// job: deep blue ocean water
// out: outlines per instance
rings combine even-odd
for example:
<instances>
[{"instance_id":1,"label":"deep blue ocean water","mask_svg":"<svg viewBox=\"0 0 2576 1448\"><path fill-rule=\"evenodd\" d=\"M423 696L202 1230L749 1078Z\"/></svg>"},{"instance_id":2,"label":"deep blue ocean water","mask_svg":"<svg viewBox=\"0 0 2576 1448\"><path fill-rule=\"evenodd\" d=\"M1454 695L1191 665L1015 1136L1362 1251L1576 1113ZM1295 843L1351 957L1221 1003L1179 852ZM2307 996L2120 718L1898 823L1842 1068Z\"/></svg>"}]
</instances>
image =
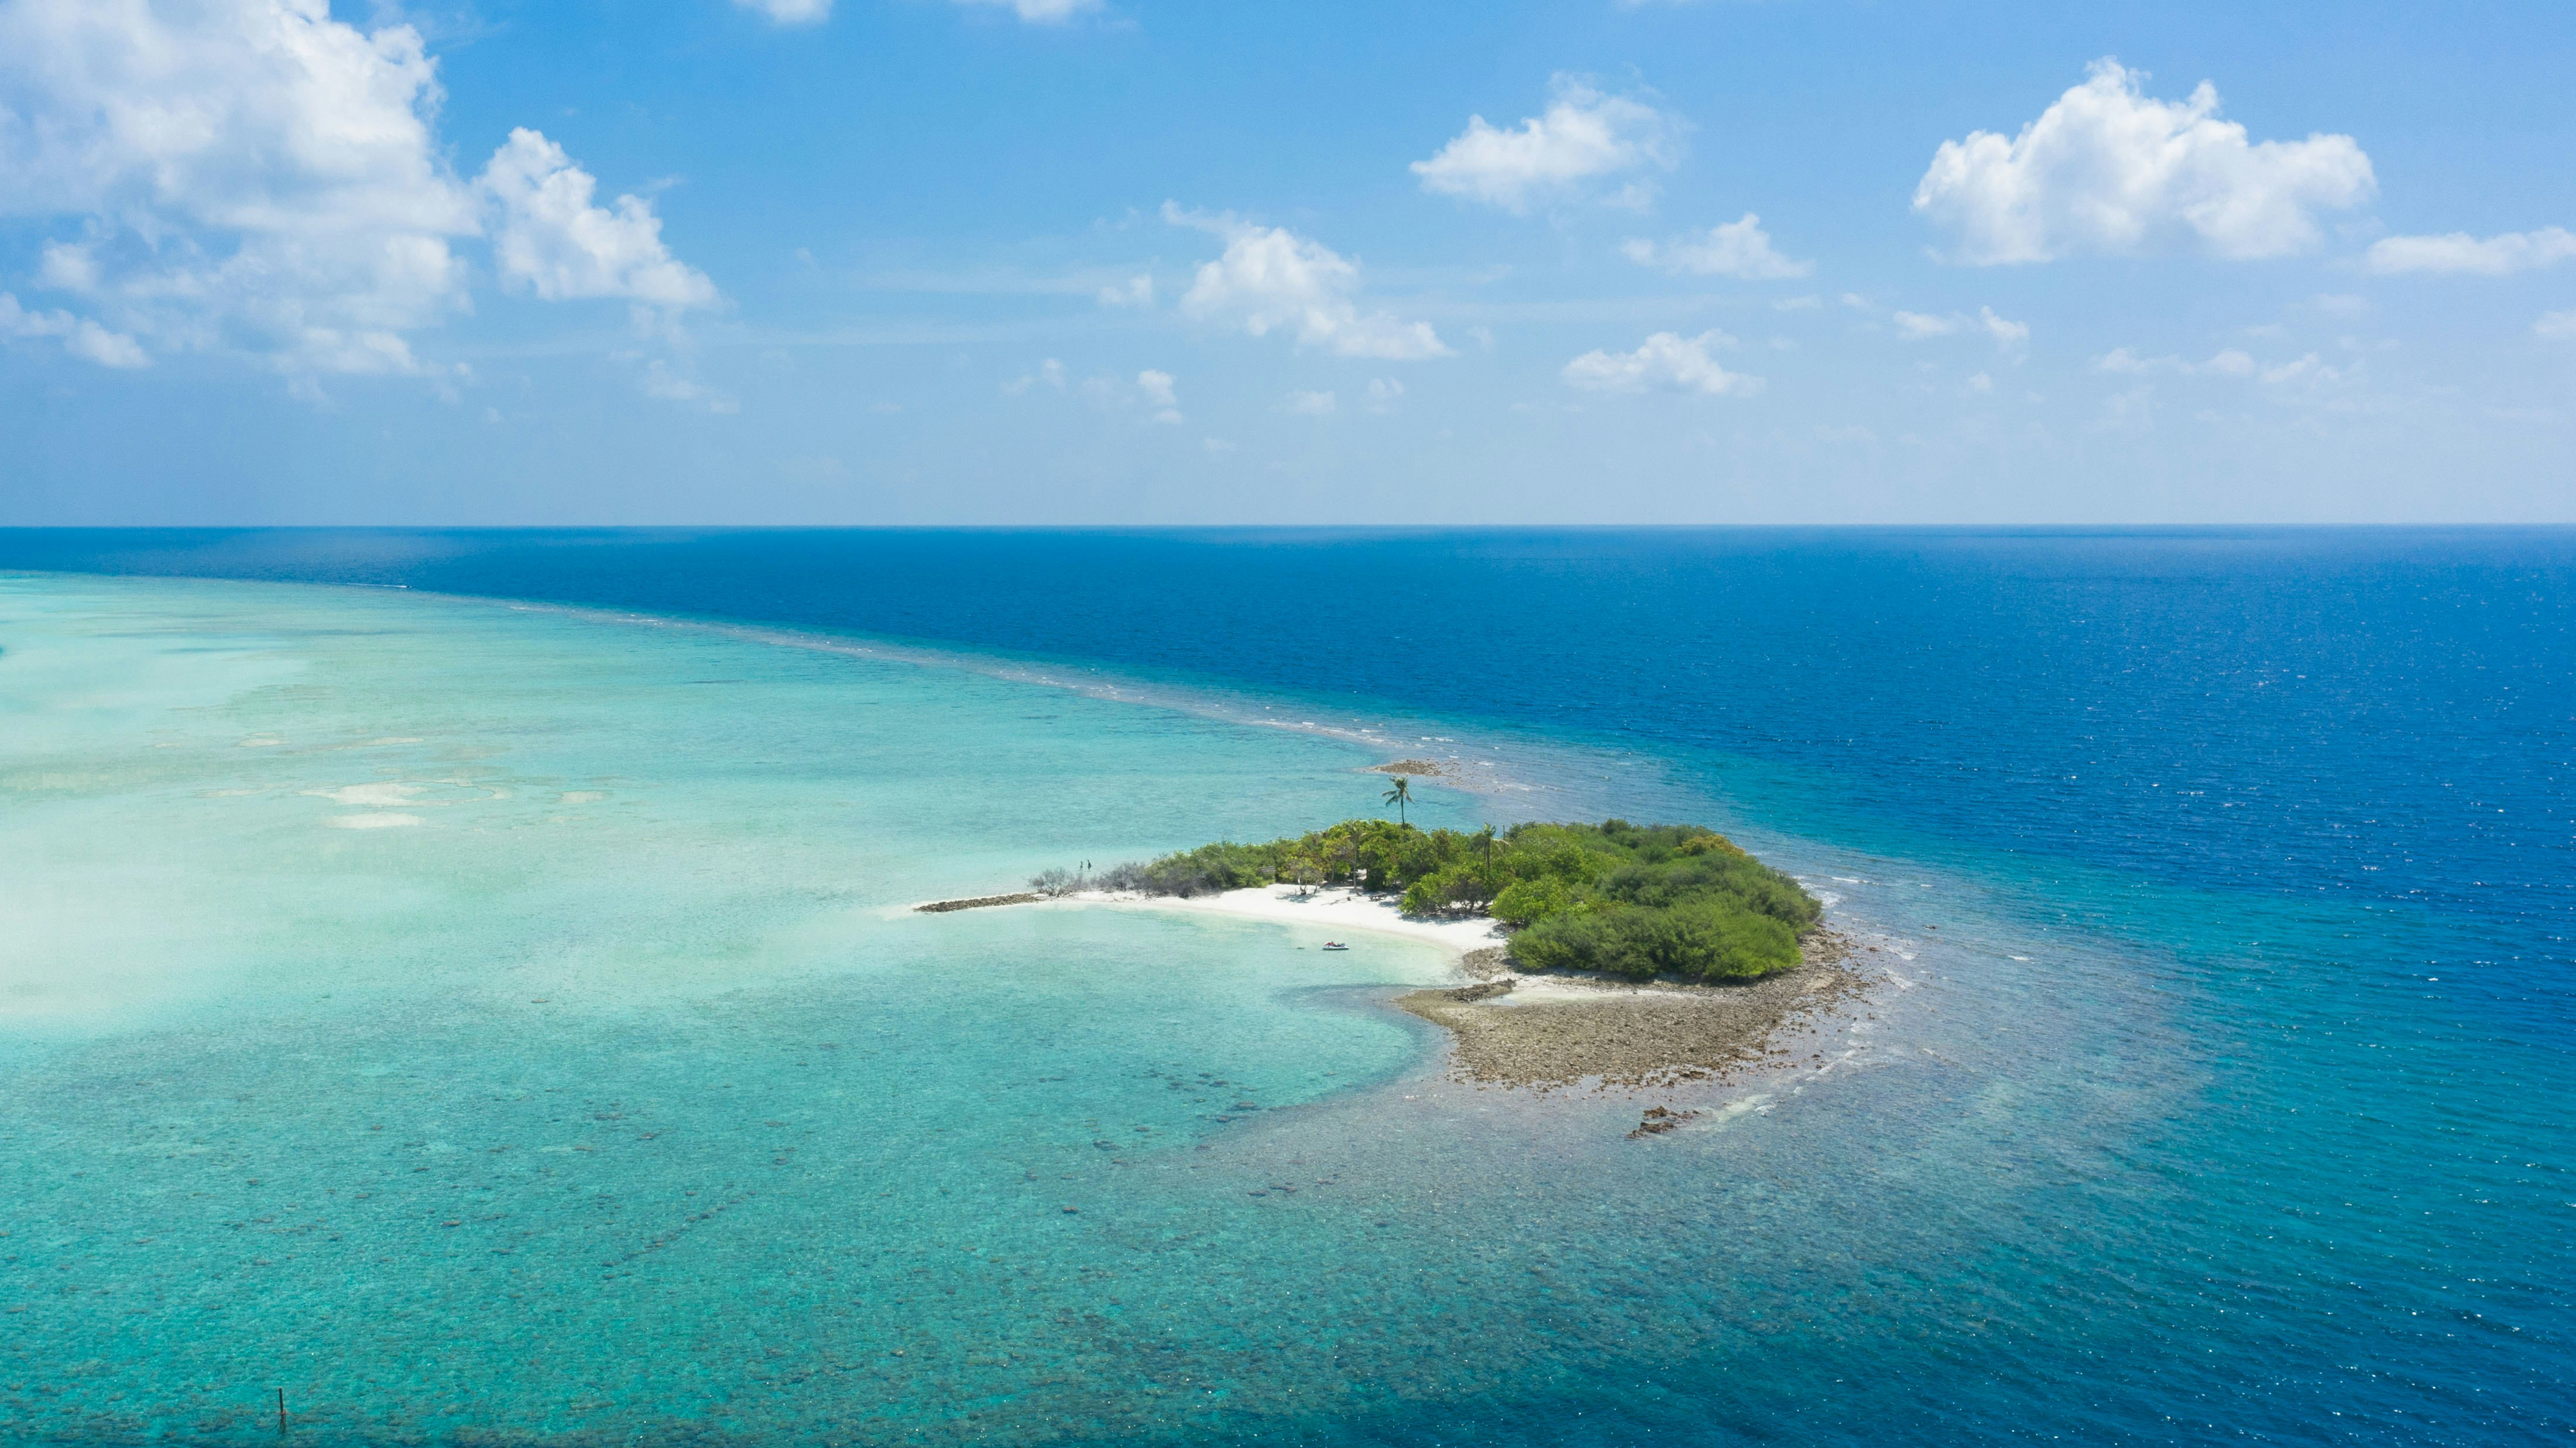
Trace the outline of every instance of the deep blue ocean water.
<instances>
[{"instance_id":1,"label":"deep blue ocean water","mask_svg":"<svg viewBox=\"0 0 2576 1448\"><path fill-rule=\"evenodd\" d=\"M1586 805L1645 815L1704 804L1814 874L1939 872L1939 904L1869 896L1880 924L1994 941L2069 940L2130 977L2152 1023L2071 1042L2046 1078L1995 1073L1980 1106L2035 1123L2027 1157L1982 1136L1978 1170L2029 1172L2031 1184L1966 1212L1926 1182L1921 1240L1891 1241L1839 1276L1784 1249L1662 1269L1717 1274L1776 1323L1691 1327L1805 1338L1774 1379L1734 1351L1702 1361L1586 1342L1528 1368L1525 1394L1269 1420L1280 1435L1315 1442L1976 1441L2539 1443L2576 1434L2576 530L1717 530L1530 532L0 532L0 569L346 583L570 604L891 640L1460 733L1602 762L1599 778L1539 781ZM2133 1009L2040 968L2014 983L2034 1016ZM1878 1209L1912 1189L1896 1156L1829 1164L1865 1174ZM1933 1140L1967 1122L1928 1108L1883 1130ZM1829 1199L1785 1146L1778 1179L1812 1210ZM1677 1242L1700 1252L1679 1180L1661 1183ZM2102 1120L2098 1155L2037 1126ZM1715 1310L1685 1291L1671 1312Z\"/></svg>"}]
</instances>

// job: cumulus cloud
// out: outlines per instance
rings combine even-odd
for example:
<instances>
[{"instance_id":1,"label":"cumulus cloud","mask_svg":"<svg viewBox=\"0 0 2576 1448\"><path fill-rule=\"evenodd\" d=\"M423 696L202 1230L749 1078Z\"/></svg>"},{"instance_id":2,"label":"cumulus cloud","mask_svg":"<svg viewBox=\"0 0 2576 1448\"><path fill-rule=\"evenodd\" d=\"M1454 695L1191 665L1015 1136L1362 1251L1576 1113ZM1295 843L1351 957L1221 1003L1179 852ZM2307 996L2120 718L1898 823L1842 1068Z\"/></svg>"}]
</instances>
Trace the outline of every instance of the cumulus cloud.
<instances>
[{"instance_id":1,"label":"cumulus cloud","mask_svg":"<svg viewBox=\"0 0 2576 1448\"><path fill-rule=\"evenodd\" d=\"M735 0L736 5L763 13L774 22L783 25L798 25L817 24L829 18L834 0Z\"/></svg>"},{"instance_id":2,"label":"cumulus cloud","mask_svg":"<svg viewBox=\"0 0 2576 1448\"><path fill-rule=\"evenodd\" d=\"M2027 324L2003 318L1989 306L1983 306L1975 318L1961 314L1930 314L1898 310L1891 317L1902 340L1916 341L1982 330L2000 346L2011 349L2026 345L2031 332Z\"/></svg>"},{"instance_id":3,"label":"cumulus cloud","mask_svg":"<svg viewBox=\"0 0 2576 1448\"><path fill-rule=\"evenodd\" d=\"M1017 396L1029 390L1032 386L1042 383L1060 391L1066 387L1067 377L1066 370L1060 359L1046 358L1035 371L1001 384L1004 395Z\"/></svg>"},{"instance_id":4,"label":"cumulus cloud","mask_svg":"<svg viewBox=\"0 0 2576 1448\"><path fill-rule=\"evenodd\" d=\"M441 95L418 33L406 25L365 32L331 18L324 0L212 0L180 8L77 0L15 0L0 7L0 212L33 217L81 217L85 239L49 253L43 275L141 348L230 347L274 357L288 371L411 370L401 332L433 322L461 303L466 273L451 244L477 228L474 200L441 163L428 120Z\"/></svg>"},{"instance_id":5,"label":"cumulus cloud","mask_svg":"<svg viewBox=\"0 0 2576 1448\"><path fill-rule=\"evenodd\" d=\"M1334 414L1338 409L1337 397L1333 391L1313 391L1298 390L1288 393L1285 406L1289 412L1307 416L1326 416Z\"/></svg>"},{"instance_id":6,"label":"cumulus cloud","mask_svg":"<svg viewBox=\"0 0 2576 1448\"><path fill-rule=\"evenodd\" d=\"M2145 375L2160 372L2170 372L2181 375L2215 375L2241 379L2252 376L2257 370L2255 361L2249 354L2237 349L2222 350L2203 362L2193 363L2177 356L2141 357L2129 348L2117 348L2093 361L2096 369L2108 373L2127 375Z\"/></svg>"},{"instance_id":7,"label":"cumulus cloud","mask_svg":"<svg viewBox=\"0 0 2576 1448\"><path fill-rule=\"evenodd\" d=\"M1382 414L1394 411L1405 394L1405 387L1400 381L1388 378L1372 379L1368 386L1368 398L1367 411Z\"/></svg>"},{"instance_id":8,"label":"cumulus cloud","mask_svg":"<svg viewBox=\"0 0 2576 1448\"><path fill-rule=\"evenodd\" d=\"M1721 332L1711 331L1689 339L1670 332L1653 333L1636 351L1615 354L1597 349L1567 363L1561 374L1570 385L1587 390L1613 392L1673 391L1709 395L1746 395L1761 390L1762 378L1726 371L1710 354L1710 349L1732 341Z\"/></svg>"},{"instance_id":9,"label":"cumulus cloud","mask_svg":"<svg viewBox=\"0 0 2576 1448\"><path fill-rule=\"evenodd\" d=\"M630 194L618 197L613 210L592 204L597 181L540 132L519 127L492 157L478 183L498 207L493 243L496 265L506 284L526 288L542 299L619 298L666 309L705 306L716 300L716 290L705 276L675 259L661 238L661 223L648 202Z\"/></svg>"},{"instance_id":10,"label":"cumulus cloud","mask_svg":"<svg viewBox=\"0 0 2576 1448\"><path fill-rule=\"evenodd\" d=\"M1621 249L1633 261L1678 273L1727 276L1747 280L1769 280L1802 277L1814 272L1813 262L1789 259L1777 252L1770 237L1760 227L1758 215L1748 212L1737 222L1719 225L1708 232L1660 244L1640 238L1627 241Z\"/></svg>"},{"instance_id":11,"label":"cumulus cloud","mask_svg":"<svg viewBox=\"0 0 2576 1448\"><path fill-rule=\"evenodd\" d=\"M124 369L148 367L150 359L133 337L107 330L92 319L76 317L65 311L33 312L25 310L13 294L0 291L0 338L19 340L46 338L59 339L67 352L102 366Z\"/></svg>"},{"instance_id":12,"label":"cumulus cloud","mask_svg":"<svg viewBox=\"0 0 2576 1448\"><path fill-rule=\"evenodd\" d=\"M1603 94L1582 78L1560 75L1553 80L1551 101L1545 112L1508 131L1494 127L1478 114L1433 157L1410 165L1426 191L1466 199L1523 215L1536 204L1575 197L1594 180L1649 169L1671 169L1683 155L1684 124L1637 97ZM1616 198L1634 203L1648 193L1630 189Z\"/></svg>"},{"instance_id":13,"label":"cumulus cloud","mask_svg":"<svg viewBox=\"0 0 2576 1448\"><path fill-rule=\"evenodd\" d=\"M1165 424L1178 424L1185 420L1177 404L1176 380L1173 374L1154 369L1145 369L1136 376L1137 386L1152 411L1152 421Z\"/></svg>"},{"instance_id":14,"label":"cumulus cloud","mask_svg":"<svg viewBox=\"0 0 2576 1448\"><path fill-rule=\"evenodd\" d=\"M1408 361L1452 354L1428 323L1402 321L1383 311L1363 313L1354 298L1360 284L1357 266L1318 242L1281 228L1257 226L1229 215L1208 216L1165 203L1166 221L1207 231L1227 241L1222 256L1202 266L1180 304L1183 313L1197 320L1236 327L1258 338L1276 329L1290 331L1301 345L1321 346L1342 355Z\"/></svg>"},{"instance_id":15,"label":"cumulus cloud","mask_svg":"<svg viewBox=\"0 0 2576 1448\"><path fill-rule=\"evenodd\" d=\"M327 0L197 0L187 5L148 5L136 0L0 0L0 216L77 219L81 238L47 244L37 279L89 315L26 311L77 354L130 366L156 352L220 349L259 357L305 384L320 374L442 372L415 359L407 336L468 305L469 266L457 250L497 217L505 234L542 222L451 171L432 124L442 93L418 31L395 23L368 30L332 18ZM713 293L694 272L633 262L615 269L629 290L561 294ZM634 240L639 213L621 202L619 212L578 218L583 244ZM549 145L560 181L589 180Z\"/></svg>"},{"instance_id":16,"label":"cumulus cloud","mask_svg":"<svg viewBox=\"0 0 2576 1448\"><path fill-rule=\"evenodd\" d=\"M2507 233L2480 240L2463 232L2434 236L2400 236L2384 238L2371 245L2363 261L2368 270L2382 274L2425 272L2498 276L2545 268L2576 257L2576 234L2554 226L2530 232Z\"/></svg>"},{"instance_id":17,"label":"cumulus cloud","mask_svg":"<svg viewBox=\"0 0 2576 1448\"><path fill-rule=\"evenodd\" d=\"M665 361L657 358L650 361L640 384L645 394L656 399L704 409L718 415L732 415L740 410L737 402L676 371Z\"/></svg>"},{"instance_id":18,"label":"cumulus cloud","mask_svg":"<svg viewBox=\"0 0 2576 1448\"><path fill-rule=\"evenodd\" d=\"M1100 7L1101 0L956 0L956 3L973 6L990 6L1010 9L1024 22L1039 24L1058 24Z\"/></svg>"},{"instance_id":19,"label":"cumulus cloud","mask_svg":"<svg viewBox=\"0 0 2576 1448\"><path fill-rule=\"evenodd\" d=\"M2341 368L2325 363L2317 353L2311 352L2295 360L2259 371L2259 382L2273 387L2302 382L2312 388L2337 385L2354 379L2358 367Z\"/></svg>"},{"instance_id":20,"label":"cumulus cloud","mask_svg":"<svg viewBox=\"0 0 2576 1448\"><path fill-rule=\"evenodd\" d=\"M2372 164L2351 136L2314 133L2304 140L2250 142L2243 125L2219 119L2219 95L2206 81L2181 103L2145 98L2138 87L2143 75L2106 58L2091 66L2088 81L2071 89L2013 138L1982 131L1941 145L1913 197L1914 210L1955 235L1951 258L1973 264L2039 262L2075 255L2197 251L2232 260L2275 257L2311 250L2320 240L2316 213L2360 205L2376 192Z\"/></svg>"},{"instance_id":21,"label":"cumulus cloud","mask_svg":"<svg viewBox=\"0 0 2576 1448\"><path fill-rule=\"evenodd\" d=\"M1155 288L1152 276L1139 274L1125 282L1100 288L1097 294L1100 305L1111 307L1127 307L1152 308L1155 298Z\"/></svg>"}]
</instances>

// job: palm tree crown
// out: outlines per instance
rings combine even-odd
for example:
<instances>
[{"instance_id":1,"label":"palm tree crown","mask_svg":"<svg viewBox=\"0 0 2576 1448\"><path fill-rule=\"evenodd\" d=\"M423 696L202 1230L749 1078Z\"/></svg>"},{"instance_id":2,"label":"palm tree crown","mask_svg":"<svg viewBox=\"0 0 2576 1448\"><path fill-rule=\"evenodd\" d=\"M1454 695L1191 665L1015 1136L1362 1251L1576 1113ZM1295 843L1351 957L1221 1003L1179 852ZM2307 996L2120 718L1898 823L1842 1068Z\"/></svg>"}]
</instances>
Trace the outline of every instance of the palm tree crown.
<instances>
[{"instance_id":1,"label":"palm tree crown","mask_svg":"<svg viewBox=\"0 0 2576 1448\"><path fill-rule=\"evenodd\" d=\"M1383 797L1384 802L1394 804L1398 807L1400 823L1405 821L1405 808L1410 799L1410 781L1408 776L1398 775L1393 778L1392 786Z\"/></svg>"}]
</instances>

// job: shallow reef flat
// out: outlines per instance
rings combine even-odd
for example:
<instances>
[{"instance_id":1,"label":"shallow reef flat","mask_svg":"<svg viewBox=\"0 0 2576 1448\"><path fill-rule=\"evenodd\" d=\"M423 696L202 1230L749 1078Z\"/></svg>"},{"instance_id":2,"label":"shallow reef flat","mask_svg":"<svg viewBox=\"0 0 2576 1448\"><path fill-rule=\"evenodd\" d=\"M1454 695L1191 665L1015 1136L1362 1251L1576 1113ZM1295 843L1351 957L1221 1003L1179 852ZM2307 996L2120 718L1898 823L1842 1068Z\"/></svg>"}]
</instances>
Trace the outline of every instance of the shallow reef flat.
<instances>
[{"instance_id":1,"label":"shallow reef flat","mask_svg":"<svg viewBox=\"0 0 2576 1448\"><path fill-rule=\"evenodd\" d=\"M1484 1084L1555 1089L1590 1080L1604 1086L1647 1087L1715 1080L1778 1062L1787 1053L1776 1042L1785 1032L1858 997L1867 982L1849 966L1849 943L1827 931L1809 939L1799 967L1752 983L1716 986L1673 982L1632 983L1570 976L1512 974L1507 954L1497 949L1468 964L1469 974L1485 977L1472 985L1407 992L1394 1004L1447 1029L1455 1037L1453 1068L1462 1079Z\"/></svg>"}]
</instances>

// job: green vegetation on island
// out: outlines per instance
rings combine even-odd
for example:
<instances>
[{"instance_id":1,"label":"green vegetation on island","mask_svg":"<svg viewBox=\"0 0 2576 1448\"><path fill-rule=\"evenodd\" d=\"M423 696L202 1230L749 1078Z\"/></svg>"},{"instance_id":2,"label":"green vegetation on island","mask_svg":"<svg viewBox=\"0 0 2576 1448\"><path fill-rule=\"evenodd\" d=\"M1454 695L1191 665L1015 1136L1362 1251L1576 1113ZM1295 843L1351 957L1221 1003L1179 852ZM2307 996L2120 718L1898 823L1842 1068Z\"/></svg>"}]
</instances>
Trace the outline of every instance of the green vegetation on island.
<instances>
[{"instance_id":1,"label":"green vegetation on island","mask_svg":"<svg viewBox=\"0 0 2576 1448\"><path fill-rule=\"evenodd\" d=\"M1399 897L1406 914L1489 915L1512 929L1509 952L1524 969L1600 972L1635 979L1666 977L1708 982L1753 980L1800 964L1800 938L1820 925L1821 905L1790 876L1764 864L1716 832L1694 826L1524 823L1503 831L1424 830L1399 822L1355 818L1303 836L1257 844L1218 843L1089 876L1056 869L1032 878L1031 887L1048 895L1095 889L1188 897L1276 883L1347 886Z\"/></svg>"}]
</instances>

